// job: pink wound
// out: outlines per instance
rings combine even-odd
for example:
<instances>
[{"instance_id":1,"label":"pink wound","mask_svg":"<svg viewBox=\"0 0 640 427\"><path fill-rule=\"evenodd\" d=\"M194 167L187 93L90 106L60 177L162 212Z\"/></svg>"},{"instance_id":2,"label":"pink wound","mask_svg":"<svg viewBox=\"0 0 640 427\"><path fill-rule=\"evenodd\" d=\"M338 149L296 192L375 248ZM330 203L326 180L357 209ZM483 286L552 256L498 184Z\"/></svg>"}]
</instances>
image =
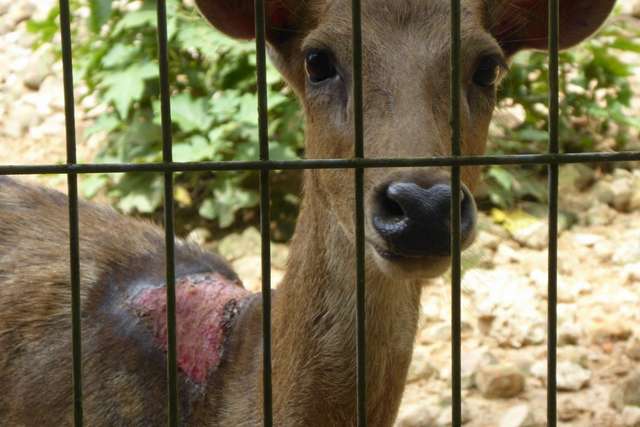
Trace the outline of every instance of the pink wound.
<instances>
[{"instance_id":1,"label":"pink wound","mask_svg":"<svg viewBox=\"0 0 640 427\"><path fill-rule=\"evenodd\" d=\"M221 358L225 336L225 327L237 312L237 303L250 293L235 282L225 278L217 273L206 273L179 278L176 283L176 322L177 344L177 361L179 369L193 381L197 383L204 383L213 369L217 368ZM151 323L155 341L166 353L167 344L166 287L144 289L132 298L131 305L141 317L148 319Z\"/></svg>"}]
</instances>

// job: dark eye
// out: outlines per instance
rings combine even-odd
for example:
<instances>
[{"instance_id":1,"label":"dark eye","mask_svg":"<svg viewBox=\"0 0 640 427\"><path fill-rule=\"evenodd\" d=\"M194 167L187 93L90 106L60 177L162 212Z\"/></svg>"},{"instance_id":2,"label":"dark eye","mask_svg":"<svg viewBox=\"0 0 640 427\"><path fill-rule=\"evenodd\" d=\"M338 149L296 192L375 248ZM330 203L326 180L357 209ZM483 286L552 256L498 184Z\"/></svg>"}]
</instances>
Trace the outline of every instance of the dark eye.
<instances>
[{"instance_id":1,"label":"dark eye","mask_svg":"<svg viewBox=\"0 0 640 427\"><path fill-rule=\"evenodd\" d=\"M506 66L501 58L492 55L482 57L476 67L473 77L473 82L480 87L488 88L495 85L498 81L502 71Z\"/></svg>"},{"instance_id":2,"label":"dark eye","mask_svg":"<svg viewBox=\"0 0 640 427\"><path fill-rule=\"evenodd\" d=\"M306 54L305 63L306 71L310 81L313 83L318 83L333 78L338 74L334 64L332 56L328 52L321 50L311 50Z\"/></svg>"}]
</instances>

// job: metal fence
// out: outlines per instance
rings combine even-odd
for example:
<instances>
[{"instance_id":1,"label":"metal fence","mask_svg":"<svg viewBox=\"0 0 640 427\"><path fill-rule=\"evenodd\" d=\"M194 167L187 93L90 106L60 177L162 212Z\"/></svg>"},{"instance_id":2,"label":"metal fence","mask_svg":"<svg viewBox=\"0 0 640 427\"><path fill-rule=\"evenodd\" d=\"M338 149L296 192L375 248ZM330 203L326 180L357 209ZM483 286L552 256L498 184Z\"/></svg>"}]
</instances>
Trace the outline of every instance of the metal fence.
<instances>
[{"instance_id":1,"label":"metal fence","mask_svg":"<svg viewBox=\"0 0 640 427\"><path fill-rule=\"evenodd\" d=\"M66 174L68 179L72 308L74 424L79 427L83 425L81 342L80 270L77 174L132 172L162 172L164 176L164 214L166 249L166 271L168 351L167 356L168 400L168 425L173 427L179 424L178 407L176 347L173 172L182 171L229 171L260 170L260 216L262 244L263 362L264 401L263 406L264 426L272 426L271 363L271 311L269 178L271 171L291 169L355 169L356 219L357 325L357 426L367 426L365 391L365 298L363 177L365 168L447 166L451 168L452 204L451 214L452 234L452 265L451 284L452 306L452 426L461 426L461 316L460 167L468 166L540 164L548 166L549 188L548 309L548 329L547 422L550 427L556 426L557 249L558 195L559 164L593 162L640 161L640 152L623 152L560 154L558 140L558 117L559 113L558 68L559 0L549 0L549 153L503 156L488 155L466 156L461 155L460 105L461 0L451 0L451 95L450 122L452 130L451 155L438 157L370 159L364 158L364 136L362 82L362 39L361 0L352 0L355 141L354 157L350 159L318 159L275 161L269 159L268 140L266 70L265 0L255 0L260 161L173 163L168 63L166 0L157 0L158 43L163 149L163 162L148 164L77 164L69 0L60 0L60 20L62 41L66 127L67 163L62 165L16 165L0 166L0 175L53 174Z\"/></svg>"}]
</instances>

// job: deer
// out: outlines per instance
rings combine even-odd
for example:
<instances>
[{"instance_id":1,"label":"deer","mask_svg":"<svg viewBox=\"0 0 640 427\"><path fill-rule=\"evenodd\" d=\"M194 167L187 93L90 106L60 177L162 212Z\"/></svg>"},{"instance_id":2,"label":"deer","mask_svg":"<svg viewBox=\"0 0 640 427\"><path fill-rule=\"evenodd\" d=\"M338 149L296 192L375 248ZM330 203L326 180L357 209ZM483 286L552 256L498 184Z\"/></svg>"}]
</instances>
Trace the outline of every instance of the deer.
<instances>
[{"instance_id":1,"label":"deer","mask_svg":"<svg viewBox=\"0 0 640 427\"><path fill-rule=\"evenodd\" d=\"M305 170L303 198L285 275L272 297L272 365L273 421L276 426L356 426L356 327L354 170L343 169ZM158 225L124 216L107 207L81 202L79 206L80 232L84 418L89 426L157 426L166 421L166 318L164 232ZM0 422L8 426L59 426L72 424L71 335L67 197L63 194L0 176ZM450 171L445 167L390 169L372 168L365 170L366 378L367 421L373 426L391 426L399 409L417 330L421 288L448 269L451 255L449 214L451 206ZM180 424L186 426L255 426L263 424L261 295L244 290L240 280L223 259L179 238L175 243ZM449 101L450 11L449 0L362 0L365 154L367 158L441 156L450 155ZM354 137L351 8L349 0L266 0L266 33L270 58L299 98L305 112L307 158L351 158ZM522 49L547 49L547 0L463 0L461 17L462 63L462 153L473 156L484 153L498 86L513 55ZM560 0L559 48L566 49L587 38L600 27L613 8L614 0ZM254 4L252 0L195 0L202 16L221 32L238 39L254 39ZM482 170L469 166L462 169L461 246L466 249L474 239L477 213L473 195Z\"/></svg>"}]
</instances>

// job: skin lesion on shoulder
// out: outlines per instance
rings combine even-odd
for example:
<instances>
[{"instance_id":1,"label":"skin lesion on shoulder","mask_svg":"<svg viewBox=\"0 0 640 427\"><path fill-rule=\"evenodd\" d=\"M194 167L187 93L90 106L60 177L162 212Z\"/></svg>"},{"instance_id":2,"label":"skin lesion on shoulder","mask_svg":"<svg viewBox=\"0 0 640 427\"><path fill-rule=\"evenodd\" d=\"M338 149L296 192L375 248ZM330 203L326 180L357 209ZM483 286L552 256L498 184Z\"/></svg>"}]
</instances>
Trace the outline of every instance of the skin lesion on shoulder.
<instances>
[{"instance_id":1,"label":"skin lesion on shoulder","mask_svg":"<svg viewBox=\"0 0 640 427\"><path fill-rule=\"evenodd\" d=\"M206 273L185 276L177 279L175 288L176 298L176 333L178 338L177 355L178 369L195 384L204 385L219 365L224 351L226 338L229 334L232 322L242 309L244 300L252 294L243 288L238 281L231 280L218 273ZM167 333L167 299L166 286L138 288L132 291L132 295L126 303L152 334L154 345L164 352L168 352Z\"/></svg>"}]
</instances>

